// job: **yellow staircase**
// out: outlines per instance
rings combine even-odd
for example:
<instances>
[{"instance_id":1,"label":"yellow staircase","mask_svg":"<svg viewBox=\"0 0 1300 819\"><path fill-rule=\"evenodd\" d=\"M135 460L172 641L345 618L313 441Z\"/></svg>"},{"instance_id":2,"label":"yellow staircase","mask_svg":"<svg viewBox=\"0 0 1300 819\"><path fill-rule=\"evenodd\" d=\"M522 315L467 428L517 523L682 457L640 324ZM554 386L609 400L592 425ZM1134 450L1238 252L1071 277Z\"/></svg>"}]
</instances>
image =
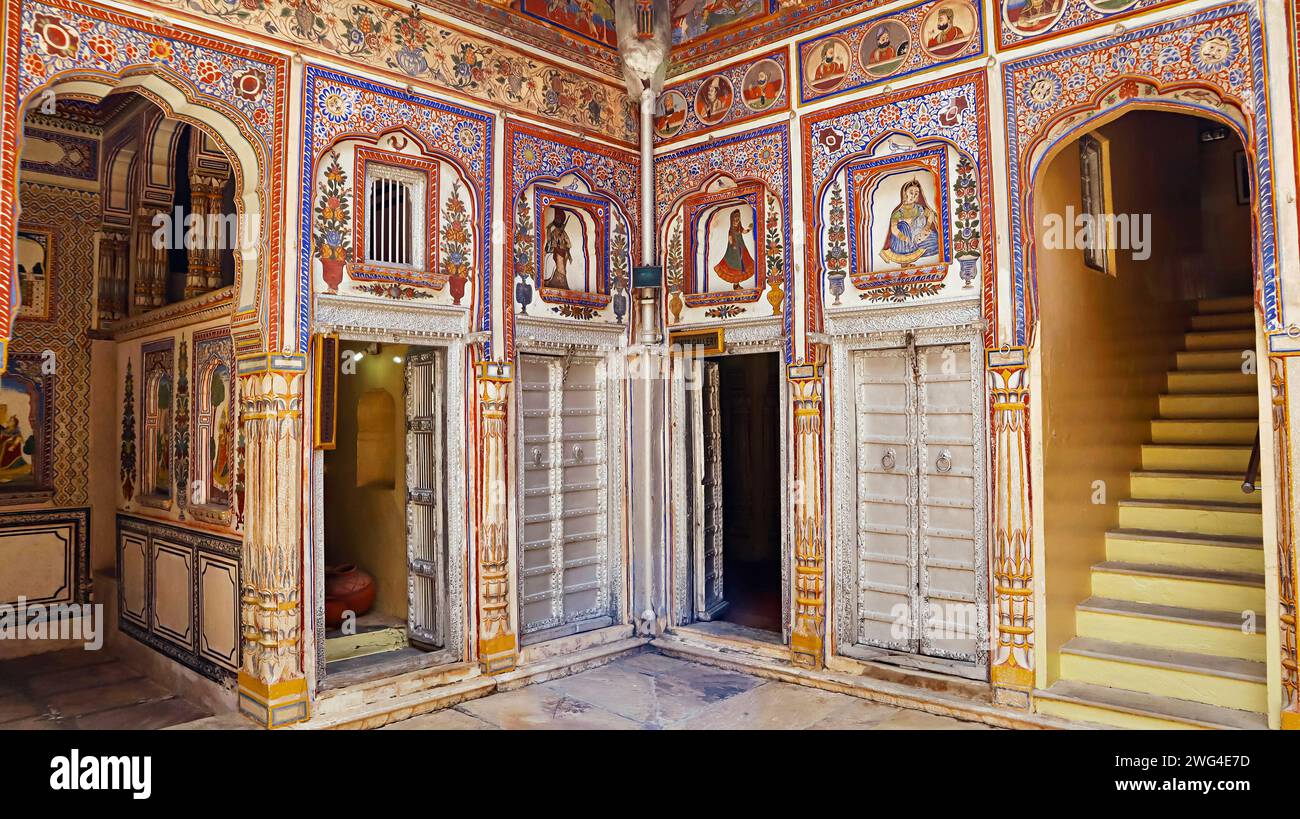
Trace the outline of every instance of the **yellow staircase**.
<instances>
[{"instance_id":1,"label":"yellow staircase","mask_svg":"<svg viewBox=\"0 0 1300 819\"><path fill-rule=\"evenodd\" d=\"M1255 349L1254 318L1250 297L1198 300L1175 369L1167 374L1167 391L1159 397L1158 417L1151 421L1151 442L1141 448L1141 468L1131 473L1130 497L1119 502L1119 527L1106 533L1106 559L1091 568L1091 596L1076 606L1076 635L1060 649L1060 680L1034 696L1037 710L1069 719L1134 728L1267 728L1261 494L1268 486L1247 495L1241 488L1258 429L1257 375L1243 372L1243 351Z\"/></svg>"}]
</instances>

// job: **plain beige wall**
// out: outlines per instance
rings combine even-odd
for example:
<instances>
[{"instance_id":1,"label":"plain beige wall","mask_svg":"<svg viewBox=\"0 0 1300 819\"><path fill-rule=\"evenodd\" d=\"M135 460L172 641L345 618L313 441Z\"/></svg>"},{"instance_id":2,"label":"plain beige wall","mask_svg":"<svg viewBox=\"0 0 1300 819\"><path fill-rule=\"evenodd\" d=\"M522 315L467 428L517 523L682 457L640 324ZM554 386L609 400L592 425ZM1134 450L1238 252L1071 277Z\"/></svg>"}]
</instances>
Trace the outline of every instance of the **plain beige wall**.
<instances>
[{"instance_id":1,"label":"plain beige wall","mask_svg":"<svg viewBox=\"0 0 1300 819\"><path fill-rule=\"evenodd\" d=\"M337 449L325 452L325 565L354 563L376 578L376 598L374 610L405 621L408 613L405 502L406 491L405 436L405 407L403 393L403 365L392 362L394 355L406 360L407 346L385 344L378 355L365 355L357 364L356 373L339 375ZM394 484L391 488L357 487L357 402L368 390L374 389L387 390L394 402ZM341 350L364 350L365 343L342 341Z\"/></svg>"},{"instance_id":2,"label":"plain beige wall","mask_svg":"<svg viewBox=\"0 0 1300 819\"><path fill-rule=\"evenodd\" d=\"M1081 250L1044 248L1044 216L1080 204L1078 143L1067 144L1037 179L1035 218L1042 360L1046 639L1049 683L1058 677L1058 648L1075 634L1074 606L1090 595L1090 565L1105 559L1104 532L1118 525L1118 502L1129 495L1129 472L1140 466L1140 445L1150 440L1150 424L1176 351L1181 348L1190 296L1244 294L1249 290L1250 246L1249 223L1237 219L1232 170L1233 139L1204 146L1197 135L1209 122L1174 114L1146 111L1129 114L1098 129L1109 140L1114 212L1151 214L1151 259L1137 262L1125 250L1116 253L1116 275L1110 276L1084 266ZM1092 503L1096 480L1105 483L1105 504Z\"/></svg>"}]
</instances>

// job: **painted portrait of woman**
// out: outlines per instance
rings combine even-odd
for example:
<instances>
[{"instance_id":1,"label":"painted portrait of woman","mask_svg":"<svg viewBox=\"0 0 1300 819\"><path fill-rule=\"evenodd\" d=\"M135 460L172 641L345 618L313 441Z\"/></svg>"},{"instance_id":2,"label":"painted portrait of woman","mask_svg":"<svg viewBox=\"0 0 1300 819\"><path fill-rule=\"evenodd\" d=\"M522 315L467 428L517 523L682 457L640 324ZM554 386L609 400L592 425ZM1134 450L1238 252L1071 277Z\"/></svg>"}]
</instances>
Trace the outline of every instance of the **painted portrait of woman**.
<instances>
[{"instance_id":1,"label":"painted portrait of woman","mask_svg":"<svg viewBox=\"0 0 1300 819\"><path fill-rule=\"evenodd\" d=\"M887 262L900 265L910 265L923 258L937 255L939 251L938 214L928 203L919 181L914 178L904 183L900 191L900 201L890 214L885 242L879 253L880 258Z\"/></svg>"},{"instance_id":2,"label":"painted portrait of woman","mask_svg":"<svg viewBox=\"0 0 1300 819\"><path fill-rule=\"evenodd\" d=\"M731 283L736 290L741 289L741 283L754 276L756 270L753 256L746 239L746 233L749 229L742 224L742 211L738 208L731 211L727 231L726 248L722 259L713 266L713 272L726 282Z\"/></svg>"}]
</instances>

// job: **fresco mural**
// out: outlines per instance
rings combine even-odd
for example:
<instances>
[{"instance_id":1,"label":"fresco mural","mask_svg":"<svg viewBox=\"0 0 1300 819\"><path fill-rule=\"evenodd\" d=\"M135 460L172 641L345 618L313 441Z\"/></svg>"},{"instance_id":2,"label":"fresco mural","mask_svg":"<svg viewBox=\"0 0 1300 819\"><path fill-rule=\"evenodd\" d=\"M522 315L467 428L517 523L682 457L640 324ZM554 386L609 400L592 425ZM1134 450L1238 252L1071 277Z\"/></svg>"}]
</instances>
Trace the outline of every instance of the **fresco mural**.
<instances>
[{"instance_id":1,"label":"fresco mural","mask_svg":"<svg viewBox=\"0 0 1300 819\"><path fill-rule=\"evenodd\" d=\"M519 0L519 8L523 13L545 21L580 36L585 37L612 48L617 45L617 34L615 26L615 13L612 0Z\"/></svg>"},{"instance_id":2,"label":"fresco mural","mask_svg":"<svg viewBox=\"0 0 1300 819\"><path fill-rule=\"evenodd\" d=\"M232 32L261 32L292 44L398 76L419 78L470 100L477 100L542 117L631 144L636 140L636 111L619 82L614 49L588 32L594 29L603 37L610 24L596 21L595 7L603 1L577 3L558 0L527 0L526 10L479 0L432 0L427 5L482 26L486 19L511 32L532 49L471 33L445 20L423 15L417 6L398 7L375 0L335 0L287 5L256 0L232 4L226 0L161 0L158 4L229 27ZM607 81L573 71L538 54L557 49L562 53L605 74ZM534 22L574 19L574 26ZM566 28L579 37L556 38Z\"/></svg>"},{"instance_id":3,"label":"fresco mural","mask_svg":"<svg viewBox=\"0 0 1300 819\"><path fill-rule=\"evenodd\" d=\"M27 502L49 498L53 488L51 469L54 453L53 422L53 377L49 370L47 357L35 354L10 355L9 368L0 377L0 503Z\"/></svg>"},{"instance_id":4,"label":"fresco mural","mask_svg":"<svg viewBox=\"0 0 1300 819\"><path fill-rule=\"evenodd\" d=\"M141 424L140 503L164 509L170 509L173 493L173 403L175 395L175 340L170 337L144 345L142 349L141 382Z\"/></svg>"},{"instance_id":5,"label":"fresco mural","mask_svg":"<svg viewBox=\"0 0 1300 819\"><path fill-rule=\"evenodd\" d=\"M1184 0L995 0L997 47L1008 48L1056 37L1068 33L1107 24L1136 14L1179 3Z\"/></svg>"},{"instance_id":6,"label":"fresco mural","mask_svg":"<svg viewBox=\"0 0 1300 819\"><path fill-rule=\"evenodd\" d=\"M986 87L982 72L976 71L828 110L803 120L803 143L811 168L805 180L805 199L811 236L808 271L825 270L825 277L808 285L823 293L826 309L848 309L863 302L900 302L945 295L958 296L989 279L983 267L993 258ZM818 326L817 306L809 304L810 326ZM858 299L846 300L846 293L857 293Z\"/></svg>"},{"instance_id":7,"label":"fresco mural","mask_svg":"<svg viewBox=\"0 0 1300 819\"><path fill-rule=\"evenodd\" d=\"M490 200L493 115L309 65L304 86L306 142L303 156L311 158L303 180L302 231L314 239L301 255L302 276L319 292L339 293L384 300L431 300L472 309L476 326L486 330L491 324L486 290L490 287ZM391 257L392 244L374 245L365 223L381 212L374 209L383 197L400 196L407 215L402 217L404 258Z\"/></svg>"},{"instance_id":8,"label":"fresco mural","mask_svg":"<svg viewBox=\"0 0 1300 819\"><path fill-rule=\"evenodd\" d=\"M687 137L713 128L740 123L760 117L789 110L790 104L788 89L788 50L781 48L752 58L721 66L715 72L681 83L667 86L658 98L655 115L655 133L660 144Z\"/></svg>"},{"instance_id":9,"label":"fresco mural","mask_svg":"<svg viewBox=\"0 0 1300 819\"><path fill-rule=\"evenodd\" d=\"M799 42L797 47L801 69L800 102L807 103L923 72L984 55L983 10L969 0L927 0L897 11L872 18Z\"/></svg>"},{"instance_id":10,"label":"fresco mural","mask_svg":"<svg viewBox=\"0 0 1300 819\"><path fill-rule=\"evenodd\" d=\"M775 11L778 7L776 0L675 0L672 4L672 40L674 44L686 43L729 26L750 21Z\"/></svg>"},{"instance_id":11,"label":"fresco mural","mask_svg":"<svg viewBox=\"0 0 1300 819\"><path fill-rule=\"evenodd\" d=\"M666 196L656 203L659 238L664 255L667 296L666 317L670 326L718 322L740 318L780 318L787 343L792 315L787 283L790 266L790 183L788 126L779 123L658 155L655 168L657 190L681 192L675 197Z\"/></svg>"},{"instance_id":12,"label":"fresco mural","mask_svg":"<svg viewBox=\"0 0 1300 819\"><path fill-rule=\"evenodd\" d=\"M503 278L503 296L514 308L506 311L506 349L513 351L515 316L543 316L623 324L629 312L632 259L637 258L637 225L640 205L637 155L509 119L506 124L505 149L507 157L505 190L512 215L506 234L508 273Z\"/></svg>"}]
</instances>

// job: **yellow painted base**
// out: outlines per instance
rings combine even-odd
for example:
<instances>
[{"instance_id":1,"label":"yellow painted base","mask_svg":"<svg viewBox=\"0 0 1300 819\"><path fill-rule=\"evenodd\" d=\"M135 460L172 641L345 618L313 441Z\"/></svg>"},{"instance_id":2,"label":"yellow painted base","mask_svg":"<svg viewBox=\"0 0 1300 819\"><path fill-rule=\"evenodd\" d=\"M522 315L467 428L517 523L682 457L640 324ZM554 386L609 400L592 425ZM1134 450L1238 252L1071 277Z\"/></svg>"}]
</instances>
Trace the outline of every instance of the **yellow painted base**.
<instances>
[{"instance_id":1,"label":"yellow painted base","mask_svg":"<svg viewBox=\"0 0 1300 819\"><path fill-rule=\"evenodd\" d=\"M241 670L238 676L239 710L266 728L278 728L307 720L310 715L310 705L305 678L283 680L269 685Z\"/></svg>"},{"instance_id":2,"label":"yellow painted base","mask_svg":"<svg viewBox=\"0 0 1300 819\"><path fill-rule=\"evenodd\" d=\"M1281 724L1280 726L1282 730L1300 730L1300 712L1292 711L1283 711L1281 717Z\"/></svg>"},{"instance_id":3,"label":"yellow painted base","mask_svg":"<svg viewBox=\"0 0 1300 819\"><path fill-rule=\"evenodd\" d=\"M479 661L481 669L487 674L498 674L510 671L516 667L518 660L518 649L515 635L511 633L505 633L488 640L480 640L479 645Z\"/></svg>"}]
</instances>

